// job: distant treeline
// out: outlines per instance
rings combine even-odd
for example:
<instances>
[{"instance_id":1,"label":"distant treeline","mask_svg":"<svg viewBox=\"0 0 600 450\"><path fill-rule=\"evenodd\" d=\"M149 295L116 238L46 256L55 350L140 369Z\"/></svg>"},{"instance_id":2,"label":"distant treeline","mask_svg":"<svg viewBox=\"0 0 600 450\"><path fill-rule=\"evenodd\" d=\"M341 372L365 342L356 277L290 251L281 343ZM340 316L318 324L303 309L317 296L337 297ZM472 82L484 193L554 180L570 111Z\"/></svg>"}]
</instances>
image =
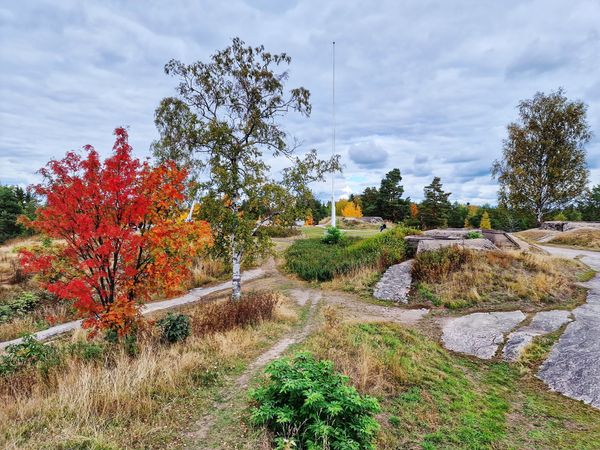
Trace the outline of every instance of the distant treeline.
<instances>
[{"instance_id":1,"label":"distant treeline","mask_svg":"<svg viewBox=\"0 0 600 450\"><path fill-rule=\"evenodd\" d=\"M17 186L0 185L0 244L12 238L29 234L32 232L27 229L18 220L20 216L25 216L31 219L34 218L38 203L33 193Z\"/></svg>"}]
</instances>

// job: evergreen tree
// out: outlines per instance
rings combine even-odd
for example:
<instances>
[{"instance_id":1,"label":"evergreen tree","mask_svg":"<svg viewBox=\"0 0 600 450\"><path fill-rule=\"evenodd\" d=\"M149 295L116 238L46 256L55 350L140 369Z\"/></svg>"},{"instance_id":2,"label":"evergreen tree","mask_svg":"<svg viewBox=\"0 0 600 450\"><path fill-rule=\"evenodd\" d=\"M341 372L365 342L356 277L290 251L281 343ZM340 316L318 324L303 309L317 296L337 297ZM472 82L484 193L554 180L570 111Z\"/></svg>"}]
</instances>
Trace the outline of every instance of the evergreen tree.
<instances>
[{"instance_id":1,"label":"evergreen tree","mask_svg":"<svg viewBox=\"0 0 600 450\"><path fill-rule=\"evenodd\" d=\"M399 222L410 215L410 199L401 199L404 192L403 186L400 183L402 179L401 172L396 168L386 174L384 179L382 179L378 194L378 204L381 217L386 220L390 220L394 222Z\"/></svg>"},{"instance_id":2,"label":"evergreen tree","mask_svg":"<svg viewBox=\"0 0 600 450\"><path fill-rule=\"evenodd\" d=\"M11 186L0 186L0 243L17 236L23 232L23 228L17 221L18 217L24 212L22 203L20 202L16 192L16 188Z\"/></svg>"},{"instance_id":3,"label":"evergreen tree","mask_svg":"<svg viewBox=\"0 0 600 450\"><path fill-rule=\"evenodd\" d=\"M427 229L447 226L449 212L451 207L451 205L447 198L452 194L443 191L440 177L434 177L431 184L424 188L424 195L425 197L419 209L422 226L425 229Z\"/></svg>"},{"instance_id":4,"label":"evergreen tree","mask_svg":"<svg viewBox=\"0 0 600 450\"><path fill-rule=\"evenodd\" d=\"M379 206L379 190L375 187L367 187L360 196L362 209L365 216L373 217L374 216L381 216L381 212Z\"/></svg>"}]
</instances>

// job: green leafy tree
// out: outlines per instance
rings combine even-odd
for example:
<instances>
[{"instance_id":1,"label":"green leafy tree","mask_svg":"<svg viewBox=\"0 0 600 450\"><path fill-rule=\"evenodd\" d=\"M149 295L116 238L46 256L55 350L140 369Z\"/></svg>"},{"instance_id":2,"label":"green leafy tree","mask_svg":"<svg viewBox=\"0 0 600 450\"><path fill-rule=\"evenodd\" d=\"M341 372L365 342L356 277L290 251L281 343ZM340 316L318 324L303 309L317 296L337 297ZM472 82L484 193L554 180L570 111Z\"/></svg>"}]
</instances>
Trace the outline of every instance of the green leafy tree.
<instances>
[{"instance_id":1,"label":"green leafy tree","mask_svg":"<svg viewBox=\"0 0 600 450\"><path fill-rule=\"evenodd\" d=\"M454 202L451 206L449 211L448 218L448 226L454 228L460 228L464 227L467 219L468 213L468 208L464 205Z\"/></svg>"},{"instance_id":2,"label":"green leafy tree","mask_svg":"<svg viewBox=\"0 0 600 450\"><path fill-rule=\"evenodd\" d=\"M586 165L586 155L585 146L591 138L591 131L586 119L587 106L582 102L569 100L561 89L547 95L538 91L532 99L524 100L519 103L519 121L507 125L508 136L504 141L502 159L495 161L492 170L493 176L497 178L500 184L499 203L532 212L535 216L538 223L542 222L545 214L565 207L577 200L584 192L588 182L589 172Z\"/></svg>"},{"instance_id":3,"label":"green leafy tree","mask_svg":"<svg viewBox=\"0 0 600 450\"><path fill-rule=\"evenodd\" d=\"M434 177L431 184L424 188L424 199L419 208L419 213L423 229L442 227L447 226L449 213L451 205L447 198L452 194L443 191L440 177Z\"/></svg>"},{"instance_id":4,"label":"green leafy tree","mask_svg":"<svg viewBox=\"0 0 600 450\"><path fill-rule=\"evenodd\" d=\"M399 222L410 215L410 199L401 199L405 189L400 183L402 179L401 173L399 169L395 168L386 174L380 185L378 193L378 205L381 217L386 220L390 220L394 222Z\"/></svg>"},{"instance_id":5,"label":"green leafy tree","mask_svg":"<svg viewBox=\"0 0 600 450\"><path fill-rule=\"evenodd\" d=\"M600 184L595 186L590 190L585 193L583 198L578 208L581 210L583 220L592 221L600 221Z\"/></svg>"},{"instance_id":6,"label":"green leafy tree","mask_svg":"<svg viewBox=\"0 0 600 450\"><path fill-rule=\"evenodd\" d=\"M292 59L285 53L273 54L266 51L263 46L251 47L236 37L230 46L214 54L207 63L199 61L189 65L173 59L165 67L165 73L178 78L177 96L163 99L156 111L155 121L161 138L153 144L153 152L159 160L174 160L190 169L196 176L197 195L201 204L200 217L210 222L214 241L211 252L231 265L233 297L237 301L241 295L241 265L265 254L269 250L270 238L264 233L257 233L259 228L277 218L284 223L305 218L307 200L311 194L308 185L311 181L324 181L324 173L339 170L339 157L326 161L318 160L316 150L309 151L302 160L292 154L298 145L288 143L288 136L279 123L280 118L292 111L307 117L311 111L309 91L302 87L286 90L287 69ZM284 169L279 179L271 178L269 166L263 156L265 152L292 162Z\"/></svg>"}]
</instances>

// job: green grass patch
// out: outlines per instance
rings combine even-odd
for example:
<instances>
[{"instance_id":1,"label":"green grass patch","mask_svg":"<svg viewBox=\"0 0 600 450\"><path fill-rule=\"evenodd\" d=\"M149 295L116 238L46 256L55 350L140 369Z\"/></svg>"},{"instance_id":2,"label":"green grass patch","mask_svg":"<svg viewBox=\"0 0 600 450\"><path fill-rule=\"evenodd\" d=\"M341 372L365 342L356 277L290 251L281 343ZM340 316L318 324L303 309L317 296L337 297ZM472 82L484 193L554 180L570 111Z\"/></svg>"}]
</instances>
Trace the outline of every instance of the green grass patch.
<instances>
[{"instance_id":1,"label":"green grass patch","mask_svg":"<svg viewBox=\"0 0 600 450\"><path fill-rule=\"evenodd\" d=\"M394 324L339 325L314 335L304 344L303 349L311 351L320 358L333 360L336 368L349 376L353 385L361 392L378 397L383 412L378 416L381 427L376 448L472 449L513 448L518 449L541 448L600 448L600 413L590 407L551 392L529 372L525 373L505 363L477 361L450 354L434 342L416 332ZM539 342L540 348L548 349L548 342ZM562 433L570 438L558 437Z\"/></svg>"},{"instance_id":2,"label":"green grass patch","mask_svg":"<svg viewBox=\"0 0 600 450\"><path fill-rule=\"evenodd\" d=\"M597 273L598 272L592 269L588 269L578 274L577 278L579 282L585 282L589 281L595 277Z\"/></svg>"},{"instance_id":3,"label":"green grass patch","mask_svg":"<svg viewBox=\"0 0 600 450\"><path fill-rule=\"evenodd\" d=\"M415 233L415 230L398 227L367 238L346 237L336 244L327 244L318 239L308 239L295 241L285 252L286 268L291 272L295 273L303 279L309 281L328 281L339 275L347 275L366 268L384 269L391 265L402 261L405 257L406 248L404 238L408 234Z\"/></svg>"}]
</instances>

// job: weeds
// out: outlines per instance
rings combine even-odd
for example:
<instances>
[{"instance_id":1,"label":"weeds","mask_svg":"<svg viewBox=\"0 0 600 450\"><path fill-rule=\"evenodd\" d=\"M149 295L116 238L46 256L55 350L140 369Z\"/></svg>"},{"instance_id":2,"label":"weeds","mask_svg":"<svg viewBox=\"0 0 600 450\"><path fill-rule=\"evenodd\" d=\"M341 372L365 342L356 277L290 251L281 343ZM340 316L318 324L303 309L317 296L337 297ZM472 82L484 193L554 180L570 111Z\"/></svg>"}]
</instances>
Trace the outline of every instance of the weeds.
<instances>
[{"instance_id":1,"label":"weeds","mask_svg":"<svg viewBox=\"0 0 600 450\"><path fill-rule=\"evenodd\" d=\"M270 320L273 316L276 307L279 301L279 297L276 293L268 291L257 291L245 294L242 299L236 302L232 301L219 302L210 304L204 306L200 313L192 316L192 329L195 335L205 335L214 333L227 331L237 327L244 327L254 325L266 320Z\"/></svg>"}]
</instances>

